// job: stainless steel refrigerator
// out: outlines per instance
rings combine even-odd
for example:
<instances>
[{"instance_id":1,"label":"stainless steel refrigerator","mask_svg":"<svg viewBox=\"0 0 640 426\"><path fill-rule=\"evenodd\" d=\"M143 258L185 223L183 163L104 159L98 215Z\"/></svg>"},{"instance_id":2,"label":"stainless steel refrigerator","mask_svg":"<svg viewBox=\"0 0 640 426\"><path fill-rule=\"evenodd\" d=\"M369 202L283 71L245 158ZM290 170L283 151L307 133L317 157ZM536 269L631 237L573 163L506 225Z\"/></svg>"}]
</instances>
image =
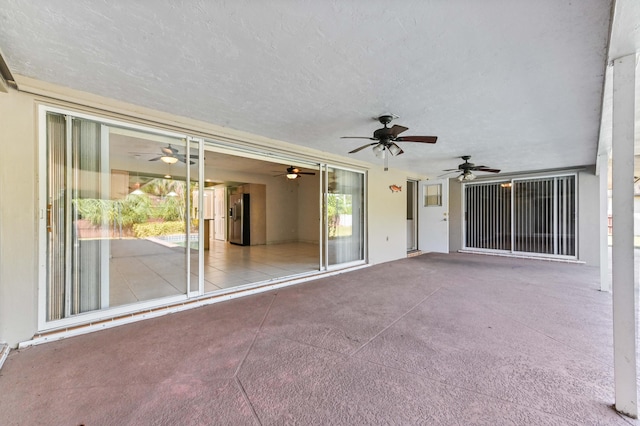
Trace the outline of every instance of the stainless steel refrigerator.
<instances>
[{"instance_id":1,"label":"stainless steel refrigerator","mask_svg":"<svg viewBox=\"0 0 640 426\"><path fill-rule=\"evenodd\" d=\"M235 195L230 195L229 200L230 207L229 212L229 242L233 244L244 245L250 245L250 199L249 194L233 194Z\"/></svg>"}]
</instances>

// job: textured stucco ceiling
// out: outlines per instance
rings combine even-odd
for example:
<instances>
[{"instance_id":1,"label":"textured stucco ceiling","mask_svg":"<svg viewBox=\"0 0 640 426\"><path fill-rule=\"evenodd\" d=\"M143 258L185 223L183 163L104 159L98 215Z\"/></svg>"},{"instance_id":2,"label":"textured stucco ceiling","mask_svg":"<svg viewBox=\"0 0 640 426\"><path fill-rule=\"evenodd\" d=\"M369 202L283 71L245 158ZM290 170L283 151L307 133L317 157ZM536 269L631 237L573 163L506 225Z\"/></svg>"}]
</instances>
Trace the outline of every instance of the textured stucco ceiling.
<instances>
[{"instance_id":1,"label":"textured stucco ceiling","mask_svg":"<svg viewBox=\"0 0 640 426\"><path fill-rule=\"evenodd\" d=\"M0 43L11 72L127 102L342 155L367 141L339 139L344 135L368 136L381 125L371 118L387 111L400 116L395 122L410 128L406 135L439 135L437 145L402 143L405 154L391 159L390 166L435 175L460 163L459 156L469 153L476 162L507 171L550 169L595 163L608 39L611 3L605 0L382 1L378 0L308 1L123 1L63 0L52 2L3 0L0 10ZM369 149L353 155L362 160L380 163Z\"/></svg>"}]
</instances>

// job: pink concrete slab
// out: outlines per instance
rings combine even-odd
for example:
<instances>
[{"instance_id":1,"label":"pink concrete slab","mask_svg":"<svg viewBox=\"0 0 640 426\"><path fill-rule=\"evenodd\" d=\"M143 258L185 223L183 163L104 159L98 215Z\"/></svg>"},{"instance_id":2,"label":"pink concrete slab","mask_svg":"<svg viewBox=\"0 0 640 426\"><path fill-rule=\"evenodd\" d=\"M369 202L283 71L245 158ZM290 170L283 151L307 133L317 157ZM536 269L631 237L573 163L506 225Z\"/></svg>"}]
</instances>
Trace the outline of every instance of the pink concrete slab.
<instances>
[{"instance_id":1,"label":"pink concrete slab","mask_svg":"<svg viewBox=\"0 0 640 426\"><path fill-rule=\"evenodd\" d=\"M312 345L347 354L354 352L390 324L411 309L437 289L439 285L421 277L420 271L411 271L404 267L398 267L393 263L387 263L376 267L358 271L357 275L347 274L315 281L311 283L280 290L264 325L263 331Z\"/></svg>"},{"instance_id":2,"label":"pink concrete slab","mask_svg":"<svg viewBox=\"0 0 640 426\"><path fill-rule=\"evenodd\" d=\"M96 384L88 387L78 384L76 386L57 389L50 395L42 394L36 396L15 396L0 399L0 409L3 425L180 425L207 425L222 424L245 425L257 424L254 415L235 379L200 380L192 378L185 380L177 380L169 378L152 384L144 384L113 386ZM24 397L30 402L25 405Z\"/></svg>"},{"instance_id":3,"label":"pink concrete slab","mask_svg":"<svg viewBox=\"0 0 640 426\"><path fill-rule=\"evenodd\" d=\"M256 297L242 299L232 303L224 302L214 306L200 308L56 342L11 353L2 370L10 386L19 386L27 392L33 385L44 391L81 383L85 386L105 385L114 386L155 383L168 377L174 377L181 380L194 377L231 378L249 347L265 315L273 297L268 295L261 295ZM42 369L43 364L51 367Z\"/></svg>"},{"instance_id":4,"label":"pink concrete slab","mask_svg":"<svg viewBox=\"0 0 640 426\"><path fill-rule=\"evenodd\" d=\"M446 425L457 423L452 398L441 392L442 386L434 382L416 379L410 375L325 350L273 336L260 337L238 375L257 414L263 424L345 425L390 423L395 424L423 424Z\"/></svg>"},{"instance_id":5,"label":"pink concrete slab","mask_svg":"<svg viewBox=\"0 0 640 426\"><path fill-rule=\"evenodd\" d=\"M12 352L0 372L0 424L188 424L326 424L561 425L584 424L640 425L637 421L622 417L609 408L613 401L611 352L611 295L597 292L597 270L577 265L462 254L426 255L379 265L328 278L82 336Z\"/></svg>"}]
</instances>

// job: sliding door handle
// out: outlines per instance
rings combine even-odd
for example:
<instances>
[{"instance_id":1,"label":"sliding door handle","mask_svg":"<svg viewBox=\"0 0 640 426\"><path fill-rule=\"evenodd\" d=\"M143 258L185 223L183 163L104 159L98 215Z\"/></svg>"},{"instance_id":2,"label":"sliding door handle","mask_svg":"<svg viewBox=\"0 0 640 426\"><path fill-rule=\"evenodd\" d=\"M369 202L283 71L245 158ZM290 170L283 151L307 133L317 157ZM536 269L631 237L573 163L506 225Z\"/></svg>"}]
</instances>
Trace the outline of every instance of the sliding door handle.
<instances>
[{"instance_id":1,"label":"sliding door handle","mask_svg":"<svg viewBox=\"0 0 640 426\"><path fill-rule=\"evenodd\" d=\"M52 204L47 204L46 213L46 226L47 232L51 233L52 231L52 223L51 219L52 213Z\"/></svg>"}]
</instances>

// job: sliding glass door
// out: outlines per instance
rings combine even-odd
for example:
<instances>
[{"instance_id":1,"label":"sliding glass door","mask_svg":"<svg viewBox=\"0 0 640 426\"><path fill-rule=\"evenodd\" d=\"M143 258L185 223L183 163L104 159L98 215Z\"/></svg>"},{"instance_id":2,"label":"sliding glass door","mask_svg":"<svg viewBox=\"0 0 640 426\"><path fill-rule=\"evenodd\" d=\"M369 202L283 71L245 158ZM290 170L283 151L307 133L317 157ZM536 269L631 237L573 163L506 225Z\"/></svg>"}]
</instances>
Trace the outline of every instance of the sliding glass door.
<instances>
[{"instance_id":1,"label":"sliding glass door","mask_svg":"<svg viewBox=\"0 0 640 426\"><path fill-rule=\"evenodd\" d=\"M505 251L517 253L527 253L560 257L576 257L576 217L577 213L576 194L576 175L570 175L539 178L515 179L509 181L465 184L465 248Z\"/></svg>"},{"instance_id":2,"label":"sliding glass door","mask_svg":"<svg viewBox=\"0 0 640 426\"><path fill-rule=\"evenodd\" d=\"M217 146L211 141L116 121L42 107L40 112L42 143L40 148L41 175L47 177L40 186L41 232L40 326L43 330L117 316L183 302L187 299L250 289L340 266L363 263L365 259L365 173L307 161L298 161L294 167L288 159L277 159ZM242 223L251 236L240 243L232 240L232 229L239 212L232 199L240 194L247 202Z\"/></svg>"}]
</instances>

